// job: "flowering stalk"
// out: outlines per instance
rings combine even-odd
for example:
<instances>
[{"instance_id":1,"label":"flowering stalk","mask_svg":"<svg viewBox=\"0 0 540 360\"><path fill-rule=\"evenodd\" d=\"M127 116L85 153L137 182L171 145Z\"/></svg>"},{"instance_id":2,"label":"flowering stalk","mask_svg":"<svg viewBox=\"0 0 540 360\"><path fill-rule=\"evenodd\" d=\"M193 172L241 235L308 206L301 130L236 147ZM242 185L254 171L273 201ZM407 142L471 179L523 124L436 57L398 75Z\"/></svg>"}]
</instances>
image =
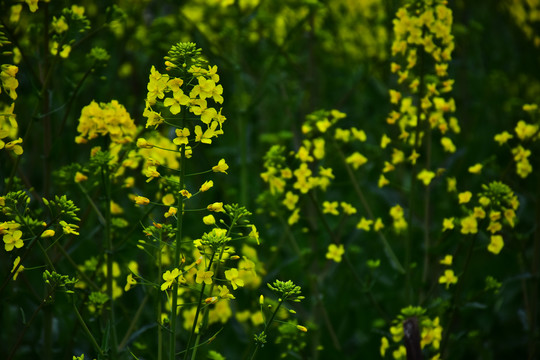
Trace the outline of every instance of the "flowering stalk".
<instances>
[{"instance_id":1,"label":"flowering stalk","mask_svg":"<svg viewBox=\"0 0 540 360\"><path fill-rule=\"evenodd\" d=\"M182 237L184 210L184 197L179 191L178 193L177 199L178 207L176 228L174 263L177 267L180 263L180 256L181 250L180 246ZM179 285L176 281L173 288L171 315L171 323L170 346L170 350L169 354L171 360L175 359L176 345L175 347L176 339L176 328L177 312L178 290ZM185 174L186 145L182 143L180 150L180 168L179 189L184 190L185 186L184 182ZM182 119L181 128L184 128L186 111L185 113L184 111Z\"/></svg>"}]
</instances>

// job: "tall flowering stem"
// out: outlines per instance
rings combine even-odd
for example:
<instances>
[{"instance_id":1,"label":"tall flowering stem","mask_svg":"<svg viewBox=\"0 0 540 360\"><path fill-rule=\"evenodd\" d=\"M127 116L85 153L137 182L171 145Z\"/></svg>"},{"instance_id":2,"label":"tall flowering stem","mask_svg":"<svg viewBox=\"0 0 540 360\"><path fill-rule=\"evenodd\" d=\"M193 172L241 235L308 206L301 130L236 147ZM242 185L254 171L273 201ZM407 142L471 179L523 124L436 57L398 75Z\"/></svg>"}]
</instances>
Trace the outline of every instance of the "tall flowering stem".
<instances>
[{"instance_id":1,"label":"tall flowering stem","mask_svg":"<svg viewBox=\"0 0 540 360\"><path fill-rule=\"evenodd\" d=\"M222 124L226 120L219 109L209 106L209 100L219 105L223 102L221 85L217 85L219 78L216 67L206 67L207 63L194 43L180 43L173 46L165 58L166 69L170 74L162 74L152 67L147 88L148 92L144 114L147 119L146 127L157 129L160 125L165 124L173 128L176 136L173 140L174 148L155 143L153 139L138 138L137 146L142 149L156 149L150 153L144 170L149 182L156 178L173 191L172 196L177 205L166 213L165 217L176 216L176 224L174 240L172 244L174 269L163 274L164 283L161 287L162 292L172 288L170 317L169 359L175 359L178 321L177 316L179 297L180 275L186 273L178 268L183 263L182 242L184 235L185 202L192 196L186 187L185 177L212 172L225 172L228 167L224 161L208 171L194 174L186 174L186 160L191 158L193 150L191 145L211 144L213 139L223 133ZM187 357L196 330L206 283L210 278L201 285L200 297L186 351ZM158 153L164 151L173 153L178 159L177 165L162 164L163 156ZM173 172L171 176L161 176L160 171ZM189 268L195 270L200 263L199 259ZM212 185L202 186L200 192L206 191ZM213 259L213 254L206 270L210 271ZM146 198L138 197L145 200L139 204L149 203Z\"/></svg>"},{"instance_id":2,"label":"tall flowering stem","mask_svg":"<svg viewBox=\"0 0 540 360\"><path fill-rule=\"evenodd\" d=\"M433 145L432 140L435 130L441 133L441 144L444 152L452 153L457 150L448 134L449 130L455 133L460 131L456 118L451 116L455 109L454 99L448 96L454 81L448 76L448 68L454 46L454 39L451 31L453 16L445 1L429 0L431 1L413 1L402 6L397 12L394 21L394 40L392 44L392 53L394 60L391 65L391 71L396 74L398 87L389 90L390 102L396 106L388 116L387 123L396 127L399 133L397 145L393 150L391 165L393 170L395 165L407 161L412 165L409 199L408 234L405 252L405 266L408 271L411 263L411 252L413 233L411 226L414 214L413 204L417 201L416 189L418 181L424 183L423 209L424 261L423 282L429 274L430 232L430 182L438 175L431 170ZM410 272L406 272L406 281L408 285L410 278ZM423 167L416 162L419 158L423 163Z\"/></svg>"}]
</instances>

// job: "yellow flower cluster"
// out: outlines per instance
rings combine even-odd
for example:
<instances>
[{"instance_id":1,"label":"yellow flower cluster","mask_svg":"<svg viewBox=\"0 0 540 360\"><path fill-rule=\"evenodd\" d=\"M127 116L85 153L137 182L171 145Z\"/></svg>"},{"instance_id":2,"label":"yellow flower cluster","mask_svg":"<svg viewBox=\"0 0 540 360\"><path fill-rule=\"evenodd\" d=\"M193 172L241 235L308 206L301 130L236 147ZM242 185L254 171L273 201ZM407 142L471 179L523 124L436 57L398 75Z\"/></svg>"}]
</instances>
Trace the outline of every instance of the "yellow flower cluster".
<instances>
[{"instance_id":1,"label":"yellow flower cluster","mask_svg":"<svg viewBox=\"0 0 540 360\"><path fill-rule=\"evenodd\" d=\"M520 142L511 148L511 152L516 165L516 174L522 178L525 178L532 172L533 168L529 160L531 152L528 148L532 142L540 141L540 128L538 124L528 123L520 119L514 129L515 135ZM495 135L494 140L501 146L505 144L510 140L514 138L514 135L506 131L504 131ZM533 119L537 118L540 113L537 104L525 104L523 108Z\"/></svg>"},{"instance_id":2,"label":"yellow flower cluster","mask_svg":"<svg viewBox=\"0 0 540 360\"><path fill-rule=\"evenodd\" d=\"M18 71L18 67L14 65L5 64L1 66L0 77L1 86L0 89L0 93L4 90L12 100L17 100L17 94L16 90L19 84L17 78L16 80L16 75Z\"/></svg>"},{"instance_id":3,"label":"yellow flower cluster","mask_svg":"<svg viewBox=\"0 0 540 360\"><path fill-rule=\"evenodd\" d=\"M395 60L391 64L391 72L395 74L399 89L389 89L390 102L395 106L386 119L387 123L398 128L398 140L413 147L407 155L403 149L392 148L392 161L384 164L383 173L393 171L396 165L406 160L414 165L421 155L418 150L426 136L431 136L430 131L437 128L440 134L440 144L444 152L452 153L456 151L456 147L448 134L449 130L459 134L460 129L457 119L452 115L455 111L455 100L447 95L452 89L454 80L449 77L448 68L454 46L454 39L451 31L453 20L452 12L447 6L445 1L429 0L409 3L399 9L393 22L394 38L392 45L392 54ZM417 178L427 187L435 177L436 173L425 168L418 173ZM381 149L386 148L392 141L385 135L381 141ZM380 188L390 183L384 174L380 176L379 183Z\"/></svg>"},{"instance_id":4,"label":"yellow flower cluster","mask_svg":"<svg viewBox=\"0 0 540 360\"><path fill-rule=\"evenodd\" d=\"M193 64L187 71L186 80L166 74L161 74L152 66L147 87L148 91L146 102L146 107L143 114L147 119L146 127L157 127L166 120L156 109L166 109L171 115L178 115L184 109L199 118L202 124L192 124L195 137L192 141L211 144L214 137L223 134L222 126L226 118L221 114L222 108L217 109L208 105L209 99L218 104L223 104L223 89L219 83L219 76L217 72L217 66L210 66L206 69ZM175 129L177 137L173 140L176 145L189 144L191 132L188 127ZM167 61L167 65L170 70L175 70L175 65ZM192 116L184 115L188 120ZM173 127L178 125L172 123Z\"/></svg>"},{"instance_id":5,"label":"yellow flower cluster","mask_svg":"<svg viewBox=\"0 0 540 360\"><path fill-rule=\"evenodd\" d=\"M390 336L386 337L381 338L380 354L384 358L387 351L392 348L392 357L396 360L405 360L407 357L406 348L401 344L404 336L404 323L411 322L417 326L420 337L420 346L422 350L428 347L433 354L433 358L438 358L438 352L442 338L442 332L443 330L438 317L431 319L425 314L426 310L420 307L414 307L410 306L401 310L401 314L394 319L390 328ZM387 339L391 337L393 344Z\"/></svg>"},{"instance_id":6,"label":"yellow flower cluster","mask_svg":"<svg viewBox=\"0 0 540 360\"><path fill-rule=\"evenodd\" d=\"M345 118L345 114L336 110L327 111L321 110L307 116L302 128L302 132L306 137L294 154L294 161L296 165L293 171L286 163L286 159L283 155L284 147L273 146L266 155L265 172L261 173L261 178L269 185L270 193L276 196L285 196L281 203L292 212L288 220L290 226L299 220L299 210L296 206L300 194L306 194L310 191L317 189L326 191L335 177L332 168L316 165L326 157L328 141L343 141L347 142L353 140L365 141L365 133L355 128L349 129L336 129L334 133L330 130L339 120ZM327 201L322 204L324 213L339 215L339 205L347 215L355 214L356 210L353 206L345 202L340 203ZM346 159L354 168L358 168L368 160L359 153L355 153ZM288 180L292 185L292 190L285 191Z\"/></svg>"},{"instance_id":7,"label":"yellow flower cluster","mask_svg":"<svg viewBox=\"0 0 540 360\"><path fill-rule=\"evenodd\" d=\"M456 284L458 280L458 277L453 273L455 272L451 269L447 269L443 272L445 273L439 277L439 283L441 284L445 284L446 288L448 289L449 285ZM447 266L451 266L453 261L453 256L451 255L446 255L445 258L440 261L440 263Z\"/></svg>"},{"instance_id":8,"label":"yellow flower cluster","mask_svg":"<svg viewBox=\"0 0 540 360\"><path fill-rule=\"evenodd\" d=\"M99 136L109 135L112 143L123 144L133 141L136 133L136 127L125 107L114 100L109 103L98 103L93 101L82 109L77 131L81 134L74 139L79 144L87 142Z\"/></svg>"},{"instance_id":9,"label":"yellow flower cluster","mask_svg":"<svg viewBox=\"0 0 540 360\"><path fill-rule=\"evenodd\" d=\"M488 245L487 250L494 254L499 254L505 244L501 233L504 224L514 228L516 220L516 211L519 206L518 198L508 186L500 182L493 182L487 185L482 185L483 192L478 193L477 202L471 206L471 201L474 195L469 191L465 191L458 194L458 202L461 204L466 204L472 207L467 210L468 214L459 220L460 230L461 234L477 234L479 230L479 222L486 222L485 231L490 234L490 242ZM443 220L443 231L452 230L455 223L454 218L447 218ZM447 274L445 282L448 284L449 279L453 278L453 274Z\"/></svg>"},{"instance_id":10,"label":"yellow flower cluster","mask_svg":"<svg viewBox=\"0 0 540 360\"><path fill-rule=\"evenodd\" d=\"M0 67L0 95L3 91L11 101L11 105L7 105L1 102L0 103L0 149L5 149L11 151L17 156L23 154L23 149L21 145L23 141L22 138L18 137L18 125L14 111L14 102L17 98L17 94L16 90L19 84L16 75L18 71L18 67L14 65L5 64Z\"/></svg>"}]
</instances>

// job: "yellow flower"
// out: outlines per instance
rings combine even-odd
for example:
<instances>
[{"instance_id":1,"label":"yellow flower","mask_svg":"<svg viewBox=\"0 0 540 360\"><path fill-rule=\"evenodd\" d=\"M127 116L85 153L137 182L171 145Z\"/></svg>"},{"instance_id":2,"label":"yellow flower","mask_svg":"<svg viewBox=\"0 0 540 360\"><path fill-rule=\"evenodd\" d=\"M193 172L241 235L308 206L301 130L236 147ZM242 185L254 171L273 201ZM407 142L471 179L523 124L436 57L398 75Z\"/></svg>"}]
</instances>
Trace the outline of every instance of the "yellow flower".
<instances>
[{"instance_id":1,"label":"yellow flower","mask_svg":"<svg viewBox=\"0 0 540 360\"><path fill-rule=\"evenodd\" d=\"M288 220L288 225L292 225L299 221L299 210L300 209L296 208L289 217Z\"/></svg>"},{"instance_id":2,"label":"yellow flower","mask_svg":"<svg viewBox=\"0 0 540 360\"><path fill-rule=\"evenodd\" d=\"M180 270L176 268L172 270L173 271L167 270L162 276L164 282L161 286L161 291L164 291L170 287L175 280L180 274Z\"/></svg>"},{"instance_id":3,"label":"yellow flower","mask_svg":"<svg viewBox=\"0 0 540 360\"><path fill-rule=\"evenodd\" d=\"M177 137L173 139L173 143L177 145L181 145L183 144L187 145L189 141L188 140L188 136L190 135L190 131L188 128L185 128L181 129L176 129L175 132Z\"/></svg>"},{"instance_id":4,"label":"yellow flower","mask_svg":"<svg viewBox=\"0 0 540 360\"><path fill-rule=\"evenodd\" d=\"M451 266L453 261L453 256L448 254L446 255L445 255L444 259L440 260L440 264Z\"/></svg>"},{"instance_id":5,"label":"yellow flower","mask_svg":"<svg viewBox=\"0 0 540 360\"><path fill-rule=\"evenodd\" d=\"M476 164L468 168L468 172L474 174L479 174L481 172L483 165L479 163Z\"/></svg>"},{"instance_id":6,"label":"yellow flower","mask_svg":"<svg viewBox=\"0 0 540 360\"><path fill-rule=\"evenodd\" d=\"M473 212L473 216L477 218L477 219L481 219L485 218L486 214L483 208L481 207L474 207Z\"/></svg>"},{"instance_id":7,"label":"yellow flower","mask_svg":"<svg viewBox=\"0 0 540 360\"><path fill-rule=\"evenodd\" d=\"M456 151L456 147L453 143L451 139L447 137L442 137L441 140L441 144L445 152L453 153Z\"/></svg>"},{"instance_id":8,"label":"yellow flower","mask_svg":"<svg viewBox=\"0 0 540 360\"><path fill-rule=\"evenodd\" d=\"M191 198L192 194L187 190L186 189L182 189L181 191L180 189L180 194L184 197L188 199Z\"/></svg>"},{"instance_id":9,"label":"yellow flower","mask_svg":"<svg viewBox=\"0 0 540 360\"><path fill-rule=\"evenodd\" d=\"M290 210L294 210L295 207L297 202L298 202L299 196L295 194L290 191L289 191L285 194L285 198L282 203Z\"/></svg>"},{"instance_id":10,"label":"yellow flower","mask_svg":"<svg viewBox=\"0 0 540 360\"><path fill-rule=\"evenodd\" d=\"M364 217L363 216L356 226L357 229L368 231L370 230L370 226L373 224L373 220L369 220Z\"/></svg>"},{"instance_id":11,"label":"yellow flower","mask_svg":"<svg viewBox=\"0 0 540 360\"><path fill-rule=\"evenodd\" d=\"M455 177L451 177L447 178L447 191L449 192L453 192L457 191L457 181Z\"/></svg>"},{"instance_id":12,"label":"yellow flower","mask_svg":"<svg viewBox=\"0 0 540 360\"><path fill-rule=\"evenodd\" d=\"M124 288L124 291L129 291L131 287L137 283L135 279L133 278L133 274L130 273L127 277L126 280L126 284Z\"/></svg>"},{"instance_id":13,"label":"yellow flower","mask_svg":"<svg viewBox=\"0 0 540 360\"><path fill-rule=\"evenodd\" d=\"M255 239L258 245L260 245L259 238L259 234L255 225L252 224L251 227L251 231L248 235L249 238Z\"/></svg>"},{"instance_id":14,"label":"yellow flower","mask_svg":"<svg viewBox=\"0 0 540 360\"><path fill-rule=\"evenodd\" d=\"M416 160L420 157L420 154L415 151L417 150L413 149L410 156L409 155L408 159L411 163L411 164L415 165L416 164Z\"/></svg>"},{"instance_id":15,"label":"yellow flower","mask_svg":"<svg viewBox=\"0 0 540 360\"><path fill-rule=\"evenodd\" d=\"M330 244L328 247L328 250L326 254L326 258L334 261L339 263L342 259L342 255L345 253L344 248L342 244L338 245L334 244Z\"/></svg>"},{"instance_id":16,"label":"yellow flower","mask_svg":"<svg viewBox=\"0 0 540 360\"><path fill-rule=\"evenodd\" d=\"M210 215L204 216L203 219L203 223L207 225L211 225L215 224L215 219L213 215L211 213Z\"/></svg>"},{"instance_id":17,"label":"yellow flower","mask_svg":"<svg viewBox=\"0 0 540 360\"><path fill-rule=\"evenodd\" d=\"M515 223L514 221L516 217L515 211L512 209L506 209L504 212L504 216L505 218L508 222L511 227L514 227Z\"/></svg>"},{"instance_id":18,"label":"yellow flower","mask_svg":"<svg viewBox=\"0 0 540 360\"><path fill-rule=\"evenodd\" d=\"M145 176L149 178L145 181L147 182L151 182L154 178L158 178L160 175L155 166L148 166L146 170L145 171Z\"/></svg>"},{"instance_id":19,"label":"yellow flower","mask_svg":"<svg viewBox=\"0 0 540 360\"><path fill-rule=\"evenodd\" d=\"M224 286L218 285L219 297L219 298L224 299L235 299L235 298L230 292L228 287L223 285Z\"/></svg>"},{"instance_id":20,"label":"yellow flower","mask_svg":"<svg viewBox=\"0 0 540 360\"><path fill-rule=\"evenodd\" d=\"M425 186L428 186L432 180L435 176L435 174L434 172L424 169L418 173L417 178L422 181Z\"/></svg>"},{"instance_id":21,"label":"yellow flower","mask_svg":"<svg viewBox=\"0 0 540 360\"><path fill-rule=\"evenodd\" d=\"M470 191L466 191L458 194L459 203L461 204L468 203L470 200L472 196L472 194Z\"/></svg>"},{"instance_id":22,"label":"yellow flower","mask_svg":"<svg viewBox=\"0 0 540 360\"><path fill-rule=\"evenodd\" d=\"M202 270L198 270L196 278L196 283L200 284L203 282L208 285L212 284L212 277L214 273L213 271L207 271L200 269Z\"/></svg>"},{"instance_id":23,"label":"yellow flower","mask_svg":"<svg viewBox=\"0 0 540 360\"><path fill-rule=\"evenodd\" d=\"M501 230L502 228L502 224L496 221L491 221L487 229L489 231L493 234Z\"/></svg>"},{"instance_id":24,"label":"yellow flower","mask_svg":"<svg viewBox=\"0 0 540 360\"><path fill-rule=\"evenodd\" d=\"M136 204L141 205L145 205L149 204L150 200L148 198L140 196L136 196L134 200Z\"/></svg>"},{"instance_id":25,"label":"yellow flower","mask_svg":"<svg viewBox=\"0 0 540 360\"><path fill-rule=\"evenodd\" d=\"M233 290L235 290L239 287L243 287L244 285L244 280L240 279L238 270L235 268L231 268L233 269L227 270L225 272L225 276L227 280L229 280L233 288Z\"/></svg>"},{"instance_id":26,"label":"yellow flower","mask_svg":"<svg viewBox=\"0 0 540 360\"><path fill-rule=\"evenodd\" d=\"M390 328L390 332L392 335L392 340L395 342L400 342L403 337L403 328L400 323L399 325L391 326Z\"/></svg>"},{"instance_id":27,"label":"yellow flower","mask_svg":"<svg viewBox=\"0 0 540 360\"><path fill-rule=\"evenodd\" d=\"M165 218L167 218L173 216L177 214L177 208L173 207L169 207L168 211L164 214Z\"/></svg>"},{"instance_id":28,"label":"yellow flower","mask_svg":"<svg viewBox=\"0 0 540 360\"><path fill-rule=\"evenodd\" d=\"M173 194L169 193L162 197L162 202L165 206L169 206L174 204L175 202L175 198Z\"/></svg>"},{"instance_id":29,"label":"yellow flower","mask_svg":"<svg viewBox=\"0 0 540 360\"><path fill-rule=\"evenodd\" d=\"M348 157L347 157L346 161L347 163L352 165L355 170L359 168L359 167L363 165L367 162L367 158L361 154L357 152L354 153Z\"/></svg>"},{"instance_id":30,"label":"yellow flower","mask_svg":"<svg viewBox=\"0 0 540 360\"><path fill-rule=\"evenodd\" d=\"M382 230L380 229L384 228L384 225L381 218L377 218L375 221L374 226L374 230L377 231Z\"/></svg>"},{"instance_id":31,"label":"yellow flower","mask_svg":"<svg viewBox=\"0 0 540 360\"><path fill-rule=\"evenodd\" d=\"M472 215L469 216L461 220L461 233L464 234L474 234L478 232L477 226L477 222L476 218Z\"/></svg>"},{"instance_id":32,"label":"yellow flower","mask_svg":"<svg viewBox=\"0 0 540 360\"><path fill-rule=\"evenodd\" d=\"M216 166L213 166L212 169L213 172L222 172L227 174L226 170L229 168L224 159L221 159Z\"/></svg>"},{"instance_id":33,"label":"yellow flower","mask_svg":"<svg viewBox=\"0 0 540 360\"><path fill-rule=\"evenodd\" d=\"M446 271L445 269L444 275L440 276L439 281L439 283L443 284L447 284L446 285L447 290L451 284L453 284L457 283L458 279L458 277L456 277L453 271L454 270L448 269Z\"/></svg>"},{"instance_id":34,"label":"yellow flower","mask_svg":"<svg viewBox=\"0 0 540 360\"><path fill-rule=\"evenodd\" d=\"M342 208L344 213L347 215L352 215L356 213L357 211L357 209L353 206L350 204L345 202L341 202L340 204Z\"/></svg>"},{"instance_id":35,"label":"yellow flower","mask_svg":"<svg viewBox=\"0 0 540 360\"><path fill-rule=\"evenodd\" d=\"M492 252L494 254L499 254L504 245L504 243L503 239L501 235L492 235L490 239L491 240L489 245L488 246L488 251Z\"/></svg>"},{"instance_id":36,"label":"yellow flower","mask_svg":"<svg viewBox=\"0 0 540 360\"><path fill-rule=\"evenodd\" d=\"M402 207L398 204L394 205L389 211L389 213L394 220L398 219L403 218L404 212Z\"/></svg>"},{"instance_id":37,"label":"yellow flower","mask_svg":"<svg viewBox=\"0 0 540 360\"><path fill-rule=\"evenodd\" d=\"M21 144L23 142L22 138L17 138L19 139L15 140L9 142L4 146L6 150L10 150L12 151L17 155L21 155L23 152L23 148L18 144Z\"/></svg>"},{"instance_id":38,"label":"yellow flower","mask_svg":"<svg viewBox=\"0 0 540 360\"><path fill-rule=\"evenodd\" d=\"M339 211L337 210L338 206L339 205L337 201L332 202L326 201L324 201L322 205L323 205L323 213L328 213L334 215L339 215Z\"/></svg>"},{"instance_id":39,"label":"yellow flower","mask_svg":"<svg viewBox=\"0 0 540 360\"><path fill-rule=\"evenodd\" d=\"M224 212L223 205L223 203L221 202L216 202L207 206L207 208L209 211L218 212Z\"/></svg>"},{"instance_id":40,"label":"yellow flower","mask_svg":"<svg viewBox=\"0 0 540 360\"><path fill-rule=\"evenodd\" d=\"M88 177L85 175L79 172L76 172L76 174L74 178L74 181L78 183L88 180Z\"/></svg>"},{"instance_id":41,"label":"yellow flower","mask_svg":"<svg viewBox=\"0 0 540 360\"><path fill-rule=\"evenodd\" d=\"M500 146L506 143L508 140L513 138L513 135L506 131L502 131L504 132L495 135L494 138L494 139Z\"/></svg>"},{"instance_id":42,"label":"yellow flower","mask_svg":"<svg viewBox=\"0 0 540 360\"><path fill-rule=\"evenodd\" d=\"M385 161L384 164L383 173L386 173L394 170L395 168L395 166L389 162L387 161Z\"/></svg>"},{"instance_id":43,"label":"yellow flower","mask_svg":"<svg viewBox=\"0 0 540 360\"><path fill-rule=\"evenodd\" d=\"M389 342L387 338L386 337L382 337L381 340L380 353L381 357L384 357L386 352L389 347Z\"/></svg>"},{"instance_id":44,"label":"yellow flower","mask_svg":"<svg viewBox=\"0 0 540 360\"><path fill-rule=\"evenodd\" d=\"M213 187L213 181L211 180L207 181L205 181L201 186L199 190L199 191L204 192L208 190L212 187Z\"/></svg>"},{"instance_id":45,"label":"yellow flower","mask_svg":"<svg viewBox=\"0 0 540 360\"><path fill-rule=\"evenodd\" d=\"M46 230L41 234L41 238L45 238L54 236L55 235L55 231L51 229L47 229L49 230Z\"/></svg>"},{"instance_id":46,"label":"yellow flower","mask_svg":"<svg viewBox=\"0 0 540 360\"><path fill-rule=\"evenodd\" d=\"M385 134L383 134L383 135L380 142L380 147L384 150L391 141L391 139Z\"/></svg>"},{"instance_id":47,"label":"yellow flower","mask_svg":"<svg viewBox=\"0 0 540 360\"><path fill-rule=\"evenodd\" d=\"M393 104L398 104L398 103L401 98L401 93L395 90L391 89L389 90L390 102Z\"/></svg>"},{"instance_id":48,"label":"yellow flower","mask_svg":"<svg viewBox=\"0 0 540 360\"><path fill-rule=\"evenodd\" d=\"M405 156L404 152L398 149L394 148L393 150L392 157L392 164L396 165L404 161L405 157Z\"/></svg>"},{"instance_id":49,"label":"yellow flower","mask_svg":"<svg viewBox=\"0 0 540 360\"><path fill-rule=\"evenodd\" d=\"M389 184L389 181L382 173L379 177L378 183L378 187L381 188Z\"/></svg>"},{"instance_id":50,"label":"yellow flower","mask_svg":"<svg viewBox=\"0 0 540 360\"><path fill-rule=\"evenodd\" d=\"M454 217L450 218L444 218L443 221L443 229L442 231L450 230L454 229Z\"/></svg>"}]
</instances>

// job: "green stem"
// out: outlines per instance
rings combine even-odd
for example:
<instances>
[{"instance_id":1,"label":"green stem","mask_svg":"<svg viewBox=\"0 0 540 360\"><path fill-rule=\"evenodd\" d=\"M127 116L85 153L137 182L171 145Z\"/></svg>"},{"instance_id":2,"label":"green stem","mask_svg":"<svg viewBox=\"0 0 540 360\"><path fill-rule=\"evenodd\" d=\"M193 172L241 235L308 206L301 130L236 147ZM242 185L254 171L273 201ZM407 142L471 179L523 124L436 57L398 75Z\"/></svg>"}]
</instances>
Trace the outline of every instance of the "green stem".
<instances>
[{"instance_id":1,"label":"green stem","mask_svg":"<svg viewBox=\"0 0 540 360\"><path fill-rule=\"evenodd\" d=\"M104 355L103 351L90 331L87 326L84 320L78 310L75 304L75 302L73 299L73 307L75 314L85 333L88 337L96 350L100 355Z\"/></svg>"},{"instance_id":2,"label":"green stem","mask_svg":"<svg viewBox=\"0 0 540 360\"><path fill-rule=\"evenodd\" d=\"M112 329L112 356L115 360L117 356L118 346L115 315L113 292L113 251L114 253L111 230L111 223L112 223L110 207L111 201L111 192L110 173L107 163L102 168L102 179L105 189L104 214L105 212L105 239L106 253L107 281L107 293L110 303L110 308L108 312L109 322Z\"/></svg>"},{"instance_id":3,"label":"green stem","mask_svg":"<svg viewBox=\"0 0 540 360\"><path fill-rule=\"evenodd\" d=\"M158 350L157 359L162 360L163 356L163 331L161 318L162 308L162 299L161 292L158 292L157 301L157 322L158 326L157 328L158 346ZM164 243L162 241L162 233L160 230L160 237L158 246L157 251L158 275L157 283L161 282L162 266L162 247Z\"/></svg>"},{"instance_id":4,"label":"green stem","mask_svg":"<svg viewBox=\"0 0 540 360\"><path fill-rule=\"evenodd\" d=\"M191 359L195 359L197 351L201 336L202 330L207 326L208 318L209 307L205 307L203 310L203 323L199 332L197 335ZM221 265L221 261L225 250L225 246L222 246L217 260L215 269L214 270L214 274L217 276L219 273ZM230 236L232 230L236 224L237 219L238 218L234 217L229 228L227 232L226 237ZM215 284L213 281L210 287L209 295L212 296L213 291ZM204 285L201 291L200 301L198 305L200 307L202 303L202 296L204 292ZM211 261L207 269L208 272L210 269L210 265L212 264L212 260ZM187 350L189 353L189 345ZM214 258L214 255L212 255L212 259Z\"/></svg>"},{"instance_id":5,"label":"green stem","mask_svg":"<svg viewBox=\"0 0 540 360\"><path fill-rule=\"evenodd\" d=\"M206 283L203 281L200 292L198 304L191 331L186 348L186 354L185 359L188 359L192 339L197 327L198 319L203 301L205 287ZM215 257L215 252L213 252L208 265L206 271L209 271L213 263L214 255ZM197 347L195 345L193 351L191 359L195 359L197 351ZM202 331L202 328L200 328L196 340L197 344L200 340L200 335Z\"/></svg>"},{"instance_id":6,"label":"green stem","mask_svg":"<svg viewBox=\"0 0 540 360\"><path fill-rule=\"evenodd\" d=\"M266 331L273 321L276 315L284 300L283 299L279 299L276 308L273 313L268 322L265 323L265 326L262 332L263 333L267 332ZM252 355L250 359L252 360L254 359L259 347L259 343L257 343L254 350Z\"/></svg>"},{"instance_id":7,"label":"green stem","mask_svg":"<svg viewBox=\"0 0 540 360\"><path fill-rule=\"evenodd\" d=\"M178 291L179 284L175 281L173 289L171 311L171 327L169 349L169 359L174 360L176 351L176 327L177 313ZM175 243L175 247L174 266L178 266L180 263L180 256L183 226L184 208L184 198L179 192L177 195L178 206L177 213L177 225ZM186 149L185 144L182 144L180 154L180 175L179 186L180 190L183 190L185 186L184 182L185 174L185 155ZM184 111L184 117L181 126L182 129L185 121L186 111Z\"/></svg>"}]
</instances>

